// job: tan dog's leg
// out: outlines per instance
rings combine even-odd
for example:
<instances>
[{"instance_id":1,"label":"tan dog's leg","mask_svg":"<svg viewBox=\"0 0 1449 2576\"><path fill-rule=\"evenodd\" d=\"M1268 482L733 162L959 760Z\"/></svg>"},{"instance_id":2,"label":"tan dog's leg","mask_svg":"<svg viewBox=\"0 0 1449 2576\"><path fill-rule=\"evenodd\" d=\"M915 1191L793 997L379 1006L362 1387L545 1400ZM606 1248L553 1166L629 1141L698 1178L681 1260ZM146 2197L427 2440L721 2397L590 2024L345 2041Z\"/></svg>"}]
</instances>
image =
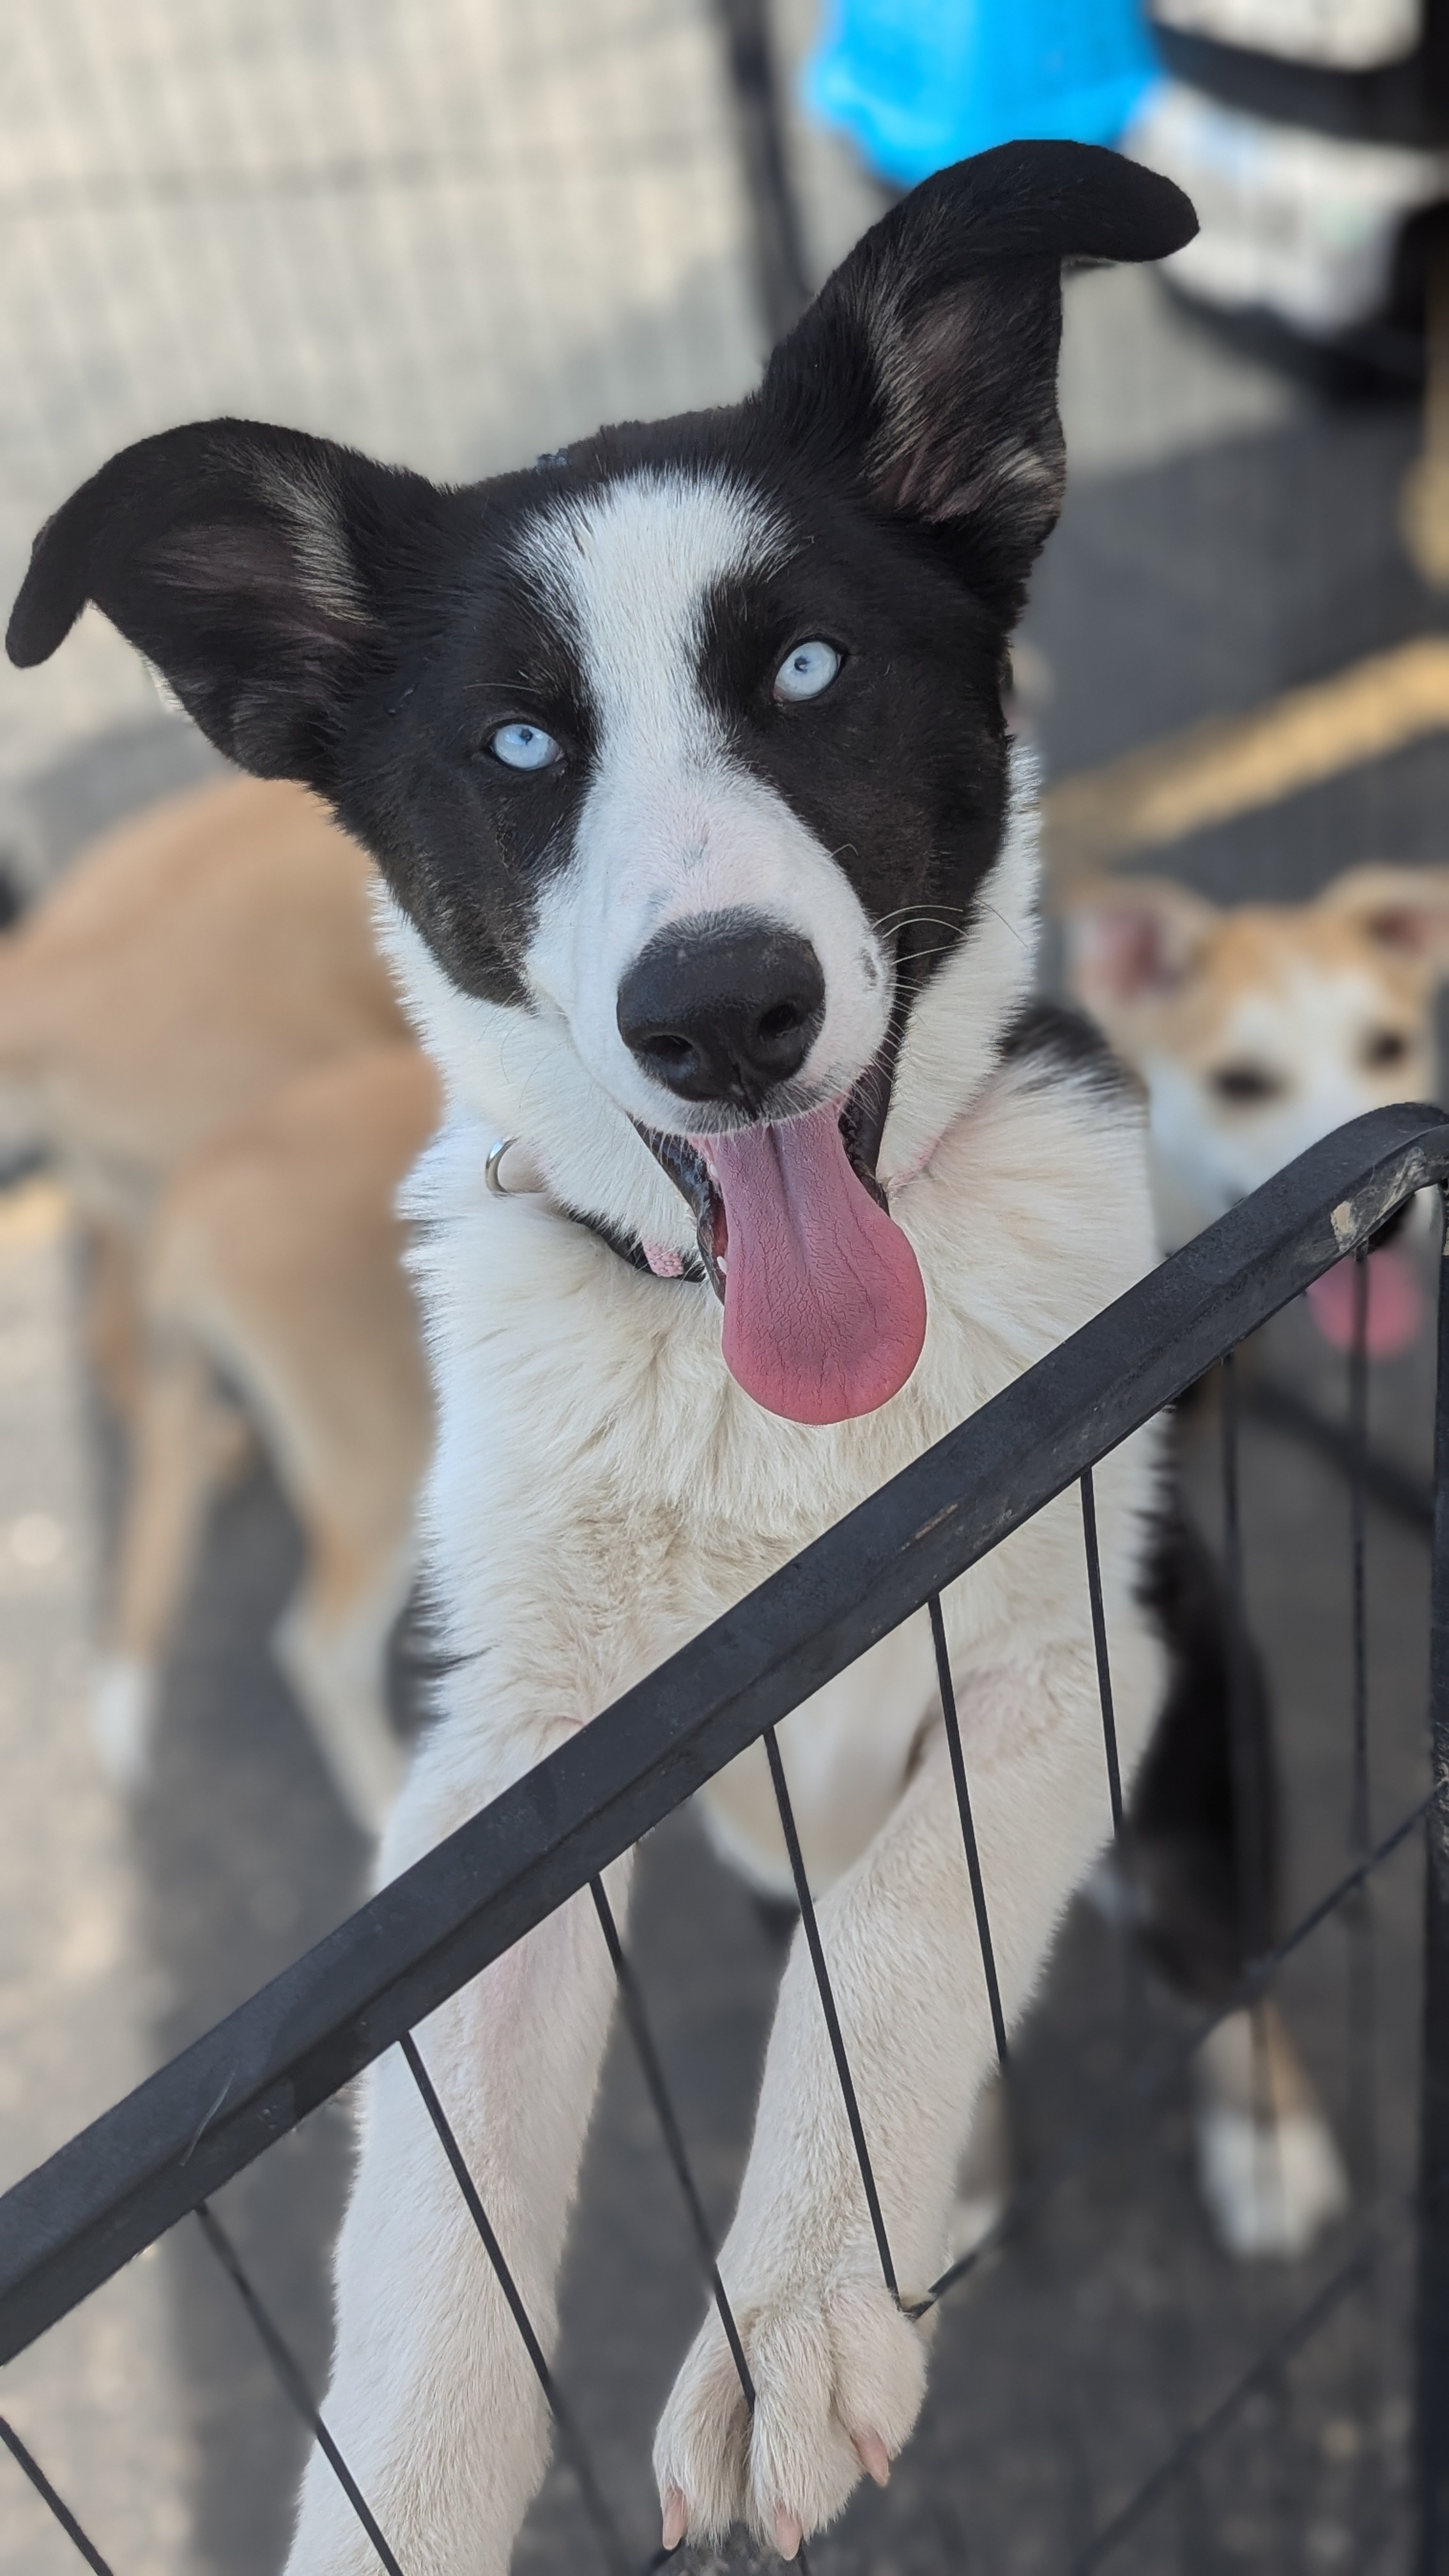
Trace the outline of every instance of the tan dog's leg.
<instances>
[{"instance_id":1,"label":"tan dog's leg","mask_svg":"<svg viewBox=\"0 0 1449 2576\"><path fill-rule=\"evenodd\" d=\"M136 1418L142 1402L145 1362L134 1235L120 1220L87 1211L80 1220L83 1291L83 1344L85 1357L107 1407L120 1423L130 1425Z\"/></svg>"},{"instance_id":2,"label":"tan dog's leg","mask_svg":"<svg viewBox=\"0 0 1449 2576\"><path fill-rule=\"evenodd\" d=\"M389 1717L385 1686L387 1649L392 1630L408 1598L414 1559L404 1527L390 1543L358 1546L352 1533L327 1516L327 1495L318 1495L306 1522L307 1572L274 1635L274 1650L313 1733L339 1793L361 1831L380 1834L402 1784L406 1753Z\"/></svg>"},{"instance_id":3,"label":"tan dog's leg","mask_svg":"<svg viewBox=\"0 0 1449 2576\"><path fill-rule=\"evenodd\" d=\"M140 1384L114 1583L114 1602L106 1648L93 1676L89 1715L93 1743L106 1772L122 1787L135 1787L145 1775L154 1723L157 1676L195 1556L196 1542L223 1456L211 1372L203 1352L185 1340L169 1339L148 1353Z\"/></svg>"},{"instance_id":4,"label":"tan dog's leg","mask_svg":"<svg viewBox=\"0 0 1449 2576\"><path fill-rule=\"evenodd\" d=\"M364 1833L379 1833L402 1781L407 1756L389 1718L385 1684L388 1635L407 1597L413 1562L412 1507L431 1441L431 1403L393 1201L404 1173L426 1139L437 1110L436 1077L413 1047L374 1049L295 1082L178 1176L158 1217L147 1291L152 1316L207 1349L220 1376L241 1388L305 1538L306 1569L298 1596L277 1629L276 1651L344 1804Z\"/></svg>"}]
</instances>

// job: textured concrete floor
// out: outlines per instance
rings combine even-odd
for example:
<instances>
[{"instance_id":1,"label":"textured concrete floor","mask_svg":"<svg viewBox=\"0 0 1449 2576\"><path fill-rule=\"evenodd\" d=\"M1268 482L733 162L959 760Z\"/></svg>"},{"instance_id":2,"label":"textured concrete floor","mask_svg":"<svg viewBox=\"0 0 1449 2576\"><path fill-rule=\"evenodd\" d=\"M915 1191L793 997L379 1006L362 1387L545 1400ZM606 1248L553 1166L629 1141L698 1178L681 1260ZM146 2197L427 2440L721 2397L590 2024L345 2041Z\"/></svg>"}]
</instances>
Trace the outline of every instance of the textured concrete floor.
<instances>
[{"instance_id":1,"label":"textured concrete floor","mask_svg":"<svg viewBox=\"0 0 1449 2576\"><path fill-rule=\"evenodd\" d=\"M71 1285L64 1210L57 1192L43 1181L0 1201L0 2012L0 2181L10 2182L152 2069L163 1977L137 1911L138 1873L127 1821L96 1773L82 1719L92 1552L87 1466L73 1362ZM117 2565L141 2576L177 2576L187 2564L191 2520L185 2437L176 2412L174 2312L160 2254L142 2261L0 2375L0 2405L84 2523L92 2523ZM0 2462L0 2568L6 2576L68 2576L76 2563L70 2544L6 2459Z\"/></svg>"}]
</instances>

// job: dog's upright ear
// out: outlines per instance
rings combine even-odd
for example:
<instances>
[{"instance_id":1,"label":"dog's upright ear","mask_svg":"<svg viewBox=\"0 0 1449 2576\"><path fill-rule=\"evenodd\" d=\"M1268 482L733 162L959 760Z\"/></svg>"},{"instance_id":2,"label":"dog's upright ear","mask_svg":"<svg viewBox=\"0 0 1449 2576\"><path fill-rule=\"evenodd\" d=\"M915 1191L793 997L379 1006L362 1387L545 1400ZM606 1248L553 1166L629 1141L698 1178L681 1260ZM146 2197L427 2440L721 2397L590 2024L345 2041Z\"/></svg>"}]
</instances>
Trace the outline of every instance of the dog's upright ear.
<instances>
[{"instance_id":1,"label":"dog's upright ear","mask_svg":"<svg viewBox=\"0 0 1449 2576\"><path fill-rule=\"evenodd\" d=\"M1199 965L1221 917L1216 908L1186 888L1168 880L1126 877L1089 881L1068 890L1059 902L1066 940L1066 978L1073 996L1115 1039L1124 1040L1145 1014L1176 998Z\"/></svg>"},{"instance_id":2,"label":"dog's upright ear","mask_svg":"<svg viewBox=\"0 0 1449 2576\"><path fill-rule=\"evenodd\" d=\"M281 429L221 419L161 433L119 453L69 499L40 532L7 632L9 658L26 667L49 658L91 600L156 667L212 743L258 775L294 777L329 793L337 728L347 702L384 650L380 604L390 565L418 540L442 498L420 477L386 469L329 442Z\"/></svg>"},{"instance_id":3,"label":"dog's upright ear","mask_svg":"<svg viewBox=\"0 0 1449 2576\"><path fill-rule=\"evenodd\" d=\"M770 361L760 399L771 424L799 451L828 467L845 468L879 511L931 527L953 539L973 580L1016 614L1031 564L1059 514L1064 486L1063 438L1056 403L1063 261L1146 261L1179 249L1198 229L1191 203L1171 182L1106 149L1063 142L1006 144L941 172L914 190L862 238Z\"/></svg>"},{"instance_id":4,"label":"dog's upright ear","mask_svg":"<svg viewBox=\"0 0 1449 2576\"><path fill-rule=\"evenodd\" d=\"M1330 884L1314 908L1348 927L1386 957L1418 974L1431 986L1449 978L1449 869L1443 866L1370 863L1352 868Z\"/></svg>"}]
</instances>

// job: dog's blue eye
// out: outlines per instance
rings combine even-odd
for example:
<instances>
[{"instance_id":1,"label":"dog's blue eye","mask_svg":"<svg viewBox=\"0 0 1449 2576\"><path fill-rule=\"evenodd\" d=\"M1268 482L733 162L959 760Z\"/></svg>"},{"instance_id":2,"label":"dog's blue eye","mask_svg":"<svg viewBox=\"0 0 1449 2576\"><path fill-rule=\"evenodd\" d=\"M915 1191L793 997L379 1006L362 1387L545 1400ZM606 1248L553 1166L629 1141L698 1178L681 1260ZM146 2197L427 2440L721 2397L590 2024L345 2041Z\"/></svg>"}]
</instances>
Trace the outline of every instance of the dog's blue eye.
<instances>
[{"instance_id":1,"label":"dog's blue eye","mask_svg":"<svg viewBox=\"0 0 1449 2576\"><path fill-rule=\"evenodd\" d=\"M536 771L558 764L562 758L561 748L555 739L541 728L520 720L498 728L490 737L488 746L493 755L506 766L522 771Z\"/></svg>"},{"instance_id":2,"label":"dog's blue eye","mask_svg":"<svg viewBox=\"0 0 1449 2576\"><path fill-rule=\"evenodd\" d=\"M791 651L777 672L774 685L776 698L789 703L801 702L818 696L830 685L840 669L842 657L834 647L822 639L813 639L800 644Z\"/></svg>"}]
</instances>

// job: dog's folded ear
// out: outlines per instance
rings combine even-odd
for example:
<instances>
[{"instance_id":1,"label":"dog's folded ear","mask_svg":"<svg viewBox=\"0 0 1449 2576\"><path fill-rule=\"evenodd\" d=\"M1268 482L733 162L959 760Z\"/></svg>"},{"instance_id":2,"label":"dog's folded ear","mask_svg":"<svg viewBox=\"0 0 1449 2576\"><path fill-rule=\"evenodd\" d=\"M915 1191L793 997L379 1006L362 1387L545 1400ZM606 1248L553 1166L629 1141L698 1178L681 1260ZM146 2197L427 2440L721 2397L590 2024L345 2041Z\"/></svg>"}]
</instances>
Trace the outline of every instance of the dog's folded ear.
<instances>
[{"instance_id":1,"label":"dog's folded ear","mask_svg":"<svg viewBox=\"0 0 1449 2576\"><path fill-rule=\"evenodd\" d=\"M1064 142L1010 143L942 171L918 187L862 238L770 361L760 399L769 419L798 450L827 470L845 468L882 512L931 526L953 540L971 577L1015 614L1029 567L1059 514L1064 484L1063 440L1056 405L1063 261L1154 261L1181 247L1198 229L1191 203L1170 181L1108 150Z\"/></svg>"},{"instance_id":2,"label":"dog's folded ear","mask_svg":"<svg viewBox=\"0 0 1449 2576\"><path fill-rule=\"evenodd\" d=\"M219 419L150 437L115 456L65 503L40 532L9 625L6 650L21 667L47 660L65 638L87 601L93 601L158 670L214 745L257 775L297 777L327 793L337 721L381 649L379 590L388 563L440 498L422 478L384 468L319 438L254 424Z\"/></svg>"}]
</instances>

